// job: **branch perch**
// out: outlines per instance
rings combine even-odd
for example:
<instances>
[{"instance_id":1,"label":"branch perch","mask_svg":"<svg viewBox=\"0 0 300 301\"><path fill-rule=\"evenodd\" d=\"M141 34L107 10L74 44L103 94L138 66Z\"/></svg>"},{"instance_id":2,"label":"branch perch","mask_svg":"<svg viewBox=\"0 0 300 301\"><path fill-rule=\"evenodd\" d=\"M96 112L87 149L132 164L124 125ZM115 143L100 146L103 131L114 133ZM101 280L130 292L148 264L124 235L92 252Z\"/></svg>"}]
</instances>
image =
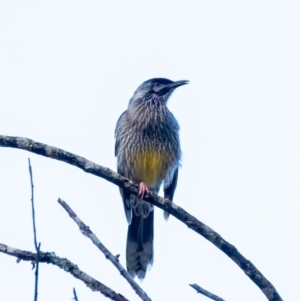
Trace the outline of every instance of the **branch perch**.
<instances>
[{"instance_id":1,"label":"branch perch","mask_svg":"<svg viewBox=\"0 0 300 301\"><path fill-rule=\"evenodd\" d=\"M98 291L104 295L112 300L117 301L129 301L120 294L118 294L114 291L100 282L90 276L78 268L79 267L67 259L57 256L52 252L45 252L39 251L39 263L50 263L57 266L62 269L71 274L76 278L82 281L93 291ZM17 262L20 262L20 260L28 261L32 261L36 260L37 254L29 251L21 250L8 246L4 244L0 243L0 252L12 256L17 257Z\"/></svg>"},{"instance_id":2,"label":"branch perch","mask_svg":"<svg viewBox=\"0 0 300 301\"><path fill-rule=\"evenodd\" d=\"M180 207L176 205L169 200L160 197L156 194L151 192L143 199L168 212L196 232L212 243L236 263L244 272L261 290L265 295L269 301L283 301L271 282L266 279L261 272L232 245L225 240L216 232L190 214ZM138 195L138 185L126 178L109 169L96 164L84 158L58 148L37 142L27 138L7 136L0 135L0 146L15 148L26 150L36 154L44 156L71 164L81 169L86 172L105 179L110 182L118 186L131 194Z\"/></svg>"}]
</instances>

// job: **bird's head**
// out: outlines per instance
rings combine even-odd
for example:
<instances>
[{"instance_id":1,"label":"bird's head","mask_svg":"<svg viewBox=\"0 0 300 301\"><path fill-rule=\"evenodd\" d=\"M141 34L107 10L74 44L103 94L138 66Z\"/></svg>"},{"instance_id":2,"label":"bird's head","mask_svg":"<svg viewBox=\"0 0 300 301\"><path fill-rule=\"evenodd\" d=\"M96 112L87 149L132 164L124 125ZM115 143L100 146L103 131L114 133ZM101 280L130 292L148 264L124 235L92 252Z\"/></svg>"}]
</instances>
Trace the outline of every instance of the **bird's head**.
<instances>
[{"instance_id":1,"label":"bird's head","mask_svg":"<svg viewBox=\"0 0 300 301\"><path fill-rule=\"evenodd\" d=\"M175 81L175 82L168 79L162 78L154 78L149 80L148 80L143 83L138 87L130 101L129 106L136 101L151 101L158 102L166 104L168 99L174 90L179 87L183 85L188 84L189 81L185 80Z\"/></svg>"}]
</instances>

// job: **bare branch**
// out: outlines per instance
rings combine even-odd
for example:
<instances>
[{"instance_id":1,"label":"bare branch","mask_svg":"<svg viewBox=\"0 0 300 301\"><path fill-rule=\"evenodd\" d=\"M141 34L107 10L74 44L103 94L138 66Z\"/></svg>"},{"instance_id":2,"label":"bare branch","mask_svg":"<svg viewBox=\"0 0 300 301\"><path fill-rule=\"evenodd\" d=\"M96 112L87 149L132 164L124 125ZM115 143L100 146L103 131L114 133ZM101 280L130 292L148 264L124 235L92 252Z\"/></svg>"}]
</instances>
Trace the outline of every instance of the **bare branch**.
<instances>
[{"instance_id":1,"label":"bare branch","mask_svg":"<svg viewBox=\"0 0 300 301\"><path fill-rule=\"evenodd\" d=\"M74 301L78 301L78 300L75 288L73 288Z\"/></svg>"},{"instance_id":2,"label":"bare branch","mask_svg":"<svg viewBox=\"0 0 300 301\"><path fill-rule=\"evenodd\" d=\"M200 293L205 296L213 300L218 301L225 301L225 300L213 294L199 286L200 285L194 284L190 284L190 286L194 288L198 293Z\"/></svg>"},{"instance_id":3,"label":"bare branch","mask_svg":"<svg viewBox=\"0 0 300 301\"><path fill-rule=\"evenodd\" d=\"M34 301L37 301L38 293L38 287L39 271L39 267L40 251L41 243L39 243L38 247L37 245L36 253L37 251L36 256L36 261L35 278L35 288Z\"/></svg>"},{"instance_id":4,"label":"bare branch","mask_svg":"<svg viewBox=\"0 0 300 301\"><path fill-rule=\"evenodd\" d=\"M34 187L33 180L32 169L31 165L30 158L28 158L29 172L30 176L31 190L31 198L32 216L33 227L34 239L34 244L36 251L38 247L37 240L36 229L35 216L34 199Z\"/></svg>"},{"instance_id":5,"label":"bare branch","mask_svg":"<svg viewBox=\"0 0 300 301\"><path fill-rule=\"evenodd\" d=\"M40 245L40 242L38 246L37 241L36 228L35 217L34 198L34 189L33 178L32 169L31 165L30 158L28 158L29 172L30 176L31 190L31 197L32 217L33 226L34 240L34 245L37 253L36 260L35 280L34 300L35 301L39 300L38 299L38 284L39 266L39 256L41 243ZM33 267L34 269L34 264Z\"/></svg>"},{"instance_id":6,"label":"bare branch","mask_svg":"<svg viewBox=\"0 0 300 301\"><path fill-rule=\"evenodd\" d=\"M90 229L89 227L84 224L76 214L69 206L67 203L59 198L58 202L69 214L69 215L76 223L78 225L81 232L83 234L92 240L92 241L105 256L108 259L112 262L114 266L118 269L122 276L126 279L133 289L137 294L144 301L151 301L151 300L147 294L142 289L134 280L127 271L119 262L117 257L111 254L111 252L107 249Z\"/></svg>"},{"instance_id":7,"label":"bare branch","mask_svg":"<svg viewBox=\"0 0 300 301\"><path fill-rule=\"evenodd\" d=\"M168 212L196 232L201 235L216 246L237 264L244 272L261 290L265 295L269 301L282 301L282 299L271 282L266 279L261 272L232 245L225 240L216 232L187 212L183 209L167 199L162 198L151 192L143 199ZM109 169L96 164L84 158L55 147L36 142L27 138L6 136L0 135L0 146L7 147L17 148L29 151L37 154L68 163L77 167L88 173L92 174L105 179L110 182L113 183L131 194L138 195L138 185Z\"/></svg>"},{"instance_id":8,"label":"bare branch","mask_svg":"<svg viewBox=\"0 0 300 301\"><path fill-rule=\"evenodd\" d=\"M92 291L98 291L104 295L112 300L117 301L129 301L125 297L120 294L118 294L114 291L100 282L90 276L78 268L79 267L67 259L57 256L52 252L40 252L39 257L39 262L46 263L50 263L57 266L67 272L71 274L76 278L80 280L86 284ZM0 243L0 252L12 256L17 257L17 262L20 262L20 260L28 261L32 261L36 260L37 254L32 252L18 249L8 246L4 244Z\"/></svg>"}]
</instances>

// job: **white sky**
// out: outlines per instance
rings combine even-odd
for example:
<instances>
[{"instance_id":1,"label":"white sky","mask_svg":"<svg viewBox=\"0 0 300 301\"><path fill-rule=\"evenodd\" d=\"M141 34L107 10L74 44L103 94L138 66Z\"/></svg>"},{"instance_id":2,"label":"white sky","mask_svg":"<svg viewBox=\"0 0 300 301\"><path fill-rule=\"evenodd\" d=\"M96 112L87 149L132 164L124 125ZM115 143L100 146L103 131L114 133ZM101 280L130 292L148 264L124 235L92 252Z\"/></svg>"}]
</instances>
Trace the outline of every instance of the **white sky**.
<instances>
[{"instance_id":1,"label":"white sky","mask_svg":"<svg viewBox=\"0 0 300 301\"><path fill-rule=\"evenodd\" d=\"M184 157L174 201L218 232L252 262L274 285L284 300L300 300L299 284L300 170L299 115L300 83L300 2L295 0L277 1L255 0L245 1L27 1L2 1L0 5L0 134L26 137L70 151L115 170L114 143L114 128L119 115L126 109L129 99L139 84L153 77L165 77L174 80L189 79L191 84L177 89L168 105L181 125L181 140ZM51 251L74 262L84 271L133 301L139 299L119 273L78 229L57 202L58 196L66 201L114 254L121 254L120 261L125 265L126 220L117 187L99 178L86 174L74 167L20 150L0 148L0 242L22 249L33 251L29 180L27 157L31 158L34 176L38 237L44 251ZM229 301L257 301L266 300L264 295L232 261L210 243L173 218L166 223L160 210L156 208L154 265L142 285L153 300L209 300L189 287L188 283L196 283ZM76 287L80 301L107 300L101 294L92 292L79 281L55 267L42 264L40 271L39 300L72 300L72 288ZM15 263L15 258L0 254L1 299L6 300L33 300L34 275L29 262Z\"/></svg>"}]
</instances>

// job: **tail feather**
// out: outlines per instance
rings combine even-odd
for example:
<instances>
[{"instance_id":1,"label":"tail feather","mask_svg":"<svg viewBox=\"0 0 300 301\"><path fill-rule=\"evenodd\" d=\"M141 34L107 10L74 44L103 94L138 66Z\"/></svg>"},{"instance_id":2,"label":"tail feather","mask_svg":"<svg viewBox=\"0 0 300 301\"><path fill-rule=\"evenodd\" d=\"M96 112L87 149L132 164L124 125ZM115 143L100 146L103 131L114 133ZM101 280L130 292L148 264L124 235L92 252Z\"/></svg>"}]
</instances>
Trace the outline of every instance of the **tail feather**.
<instances>
[{"instance_id":1,"label":"tail feather","mask_svg":"<svg viewBox=\"0 0 300 301\"><path fill-rule=\"evenodd\" d=\"M133 211L131 223L128 228L127 240L126 253L127 269L130 274L134 277L136 276L141 279L144 279L146 272L148 268L153 262L153 243L154 233L153 224L154 214L153 210L149 212L147 218L142 215L137 216Z\"/></svg>"}]
</instances>

